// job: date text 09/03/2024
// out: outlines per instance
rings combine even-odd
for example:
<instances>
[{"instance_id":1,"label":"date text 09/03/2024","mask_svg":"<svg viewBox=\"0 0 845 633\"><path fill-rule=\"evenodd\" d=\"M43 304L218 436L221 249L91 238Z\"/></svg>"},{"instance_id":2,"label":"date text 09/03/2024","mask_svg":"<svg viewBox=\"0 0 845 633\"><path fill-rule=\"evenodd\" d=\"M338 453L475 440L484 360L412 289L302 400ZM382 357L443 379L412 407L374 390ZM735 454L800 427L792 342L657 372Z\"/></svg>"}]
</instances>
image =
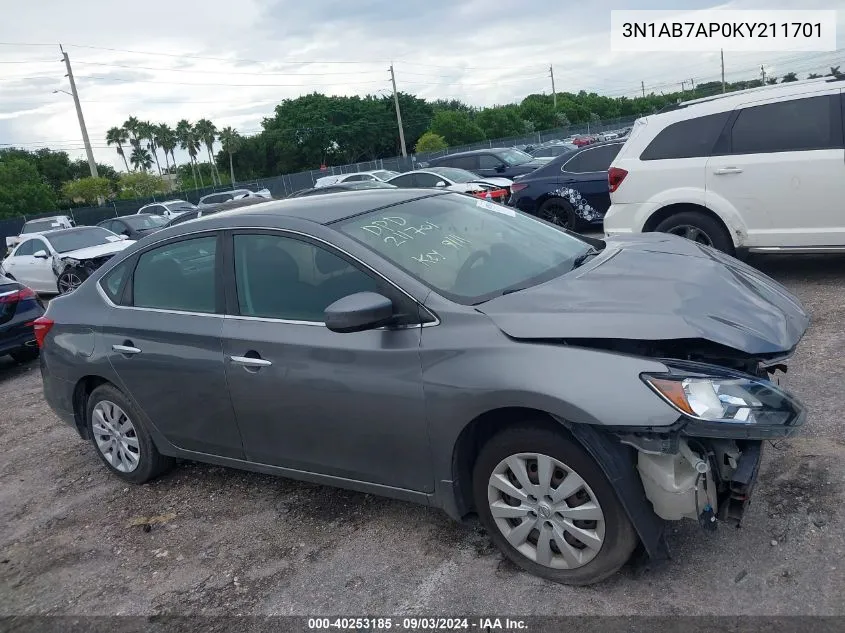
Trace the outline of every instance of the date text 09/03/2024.
<instances>
[{"instance_id":1,"label":"date text 09/03/2024","mask_svg":"<svg viewBox=\"0 0 845 633\"><path fill-rule=\"evenodd\" d=\"M308 618L307 625L309 630L341 630L357 631L361 630L376 631L382 630L417 631L479 630L515 631L528 629L525 621L520 619L489 617L468 618L464 617L342 617L329 618L323 617Z\"/></svg>"}]
</instances>

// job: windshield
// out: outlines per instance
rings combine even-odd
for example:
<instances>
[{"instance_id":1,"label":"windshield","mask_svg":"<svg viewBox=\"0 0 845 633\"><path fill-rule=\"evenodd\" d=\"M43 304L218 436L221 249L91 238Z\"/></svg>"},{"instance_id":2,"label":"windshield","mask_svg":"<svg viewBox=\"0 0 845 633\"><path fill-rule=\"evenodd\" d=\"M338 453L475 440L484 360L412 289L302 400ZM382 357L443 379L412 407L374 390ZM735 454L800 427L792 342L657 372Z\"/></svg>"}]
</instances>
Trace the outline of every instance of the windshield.
<instances>
[{"instance_id":1,"label":"windshield","mask_svg":"<svg viewBox=\"0 0 845 633\"><path fill-rule=\"evenodd\" d=\"M57 228L61 228L61 224L55 219L49 219L45 220L36 220L25 223L21 230L21 234L52 230Z\"/></svg>"},{"instance_id":2,"label":"windshield","mask_svg":"<svg viewBox=\"0 0 845 633\"><path fill-rule=\"evenodd\" d=\"M128 226L134 230L154 229L163 225L167 220L161 216L155 215L137 215L135 216L126 217L122 219Z\"/></svg>"},{"instance_id":3,"label":"windshield","mask_svg":"<svg viewBox=\"0 0 845 633\"><path fill-rule=\"evenodd\" d=\"M497 153L497 156L504 162L509 165L519 165L529 162L534 159L532 156L522 151L515 149L509 149Z\"/></svg>"},{"instance_id":4,"label":"windshield","mask_svg":"<svg viewBox=\"0 0 845 633\"><path fill-rule=\"evenodd\" d=\"M197 208L192 203L185 201L178 201L180 202L169 203L165 205L171 212L176 211L184 211L191 210Z\"/></svg>"},{"instance_id":5,"label":"windshield","mask_svg":"<svg viewBox=\"0 0 845 633\"><path fill-rule=\"evenodd\" d=\"M338 229L401 268L448 299L463 304L478 304L511 290L539 284L571 270L577 257L591 249L586 243L546 223L507 207L460 194L445 194L423 198L346 219L334 224Z\"/></svg>"},{"instance_id":6,"label":"windshield","mask_svg":"<svg viewBox=\"0 0 845 633\"><path fill-rule=\"evenodd\" d=\"M107 244L113 242L120 241L120 238L112 232L100 227L87 227L89 228L72 229L54 234L50 234L45 236L57 253L64 253L84 248Z\"/></svg>"},{"instance_id":7,"label":"windshield","mask_svg":"<svg viewBox=\"0 0 845 633\"><path fill-rule=\"evenodd\" d=\"M446 167L434 167L427 170L440 175L456 183L464 183L479 180L479 175L463 169Z\"/></svg>"}]
</instances>

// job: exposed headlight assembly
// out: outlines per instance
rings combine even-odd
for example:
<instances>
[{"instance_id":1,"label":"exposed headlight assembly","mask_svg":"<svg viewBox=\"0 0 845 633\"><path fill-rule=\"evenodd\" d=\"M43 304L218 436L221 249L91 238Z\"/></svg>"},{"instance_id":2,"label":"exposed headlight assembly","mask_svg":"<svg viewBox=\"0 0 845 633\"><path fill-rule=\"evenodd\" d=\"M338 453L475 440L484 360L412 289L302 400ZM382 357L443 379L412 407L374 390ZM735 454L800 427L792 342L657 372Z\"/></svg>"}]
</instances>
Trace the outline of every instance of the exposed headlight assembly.
<instances>
[{"instance_id":1,"label":"exposed headlight assembly","mask_svg":"<svg viewBox=\"0 0 845 633\"><path fill-rule=\"evenodd\" d=\"M804 407L797 399L767 380L717 367L692 363L667 365L671 370L664 374L644 374L640 377L658 395L687 418L685 434L703 437L731 437L761 439L791 435L804 421Z\"/></svg>"}]
</instances>

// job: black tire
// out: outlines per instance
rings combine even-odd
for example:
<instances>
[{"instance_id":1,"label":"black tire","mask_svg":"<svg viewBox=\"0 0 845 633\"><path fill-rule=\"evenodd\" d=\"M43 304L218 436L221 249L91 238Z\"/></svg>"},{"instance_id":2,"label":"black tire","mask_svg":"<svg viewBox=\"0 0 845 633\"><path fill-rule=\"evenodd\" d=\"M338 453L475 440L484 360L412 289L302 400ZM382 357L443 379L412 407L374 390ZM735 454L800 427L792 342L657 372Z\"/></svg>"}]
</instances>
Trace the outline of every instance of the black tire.
<instances>
[{"instance_id":1,"label":"black tire","mask_svg":"<svg viewBox=\"0 0 845 633\"><path fill-rule=\"evenodd\" d=\"M686 229L689 227L701 233L696 236L695 241L706 244L732 256L735 251L733 243L728 233L719 222L707 214L697 211L683 211L672 215L659 223L654 231L670 233L686 237ZM698 239L701 235L705 239Z\"/></svg>"},{"instance_id":2,"label":"black tire","mask_svg":"<svg viewBox=\"0 0 845 633\"><path fill-rule=\"evenodd\" d=\"M64 284L69 284L72 275L78 278L80 285L89 275L85 270L79 269L70 269L62 272L57 279L57 289L60 294L66 294L70 291L63 289Z\"/></svg>"},{"instance_id":3,"label":"black tire","mask_svg":"<svg viewBox=\"0 0 845 633\"><path fill-rule=\"evenodd\" d=\"M588 585L602 581L617 572L630 558L639 541L634 529L613 488L599 466L580 445L570 439L563 430L559 432L528 424L509 428L494 436L483 446L473 468L473 491L475 506L481 522L488 531L494 544L513 562L530 573L555 582L571 585ZM488 482L495 468L503 459L518 453L541 453L564 463L581 477L589 486L604 515L604 541L595 557L584 565L573 569L556 569L537 563L521 553L509 543L495 522L488 503Z\"/></svg>"},{"instance_id":4,"label":"black tire","mask_svg":"<svg viewBox=\"0 0 845 633\"><path fill-rule=\"evenodd\" d=\"M17 363L26 363L36 359L39 355L39 349L36 347L32 347L28 348L22 348L9 353L10 357Z\"/></svg>"},{"instance_id":5,"label":"black tire","mask_svg":"<svg viewBox=\"0 0 845 633\"><path fill-rule=\"evenodd\" d=\"M557 225L568 230L573 231L577 230L581 224L571 205L565 200L561 198L550 198L543 203L538 209L537 216L542 219Z\"/></svg>"},{"instance_id":6,"label":"black tire","mask_svg":"<svg viewBox=\"0 0 845 633\"><path fill-rule=\"evenodd\" d=\"M175 462L173 458L161 455L157 449L149 433L137 408L121 391L111 384L105 384L96 388L91 394L88 400L86 410L86 421L94 449L97 454L110 471L126 481L137 484L143 484L162 474L172 467ZM112 466L98 447L97 440L93 426L94 420L94 410L97 404L103 401L108 401L114 403L124 411L131 420L139 446L139 457L137 467L130 472L123 472Z\"/></svg>"}]
</instances>

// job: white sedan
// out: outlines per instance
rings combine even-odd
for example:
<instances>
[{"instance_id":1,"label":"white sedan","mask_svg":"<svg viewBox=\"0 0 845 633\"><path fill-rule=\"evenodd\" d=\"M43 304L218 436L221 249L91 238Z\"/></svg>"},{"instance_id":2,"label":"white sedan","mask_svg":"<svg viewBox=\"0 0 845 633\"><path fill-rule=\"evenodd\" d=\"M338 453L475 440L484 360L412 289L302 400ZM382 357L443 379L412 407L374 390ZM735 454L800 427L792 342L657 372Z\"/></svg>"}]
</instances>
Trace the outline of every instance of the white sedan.
<instances>
[{"instance_id":1,"label":"white sedan","mask_svg":"<svg viewBox=\"0 0 845 633\"><path fill-rule=\"evenodd\" d=\"M37 292L45 294L63 294L75 289L95 270L112 256L134 243L101 227L77 227L69 229L51 231L31 236L20 243L0 265L0 272L28 286Z\"/></svg>"},{"instance_id":2,"label":"white sedan","mask_svg":"<svg viewBox=\"0 0 845 633\"><path fill-rule=\"evenodd\" d=\"M443 188L454 191L476 195L491 192L498 192L503 191L509 193L513 181L509 179L500 177L484 177L463 169L448 167L432 167L403 173L387 181L388 183L401 188Z\"/></svg>"},{"instance_id":3,"label":"white sedan","mask_svg":"<svg viewBox=\"0 0 845 633\"><path fill-rule=\"evenodd\" d=\"M314 188L319 188L336 184L350 182L377 181L387 182L390 178L399 175L398 172L387 170L373 170L371 171L359 172L319 177L314 184Z\"/></svg>"}]
</instances>

